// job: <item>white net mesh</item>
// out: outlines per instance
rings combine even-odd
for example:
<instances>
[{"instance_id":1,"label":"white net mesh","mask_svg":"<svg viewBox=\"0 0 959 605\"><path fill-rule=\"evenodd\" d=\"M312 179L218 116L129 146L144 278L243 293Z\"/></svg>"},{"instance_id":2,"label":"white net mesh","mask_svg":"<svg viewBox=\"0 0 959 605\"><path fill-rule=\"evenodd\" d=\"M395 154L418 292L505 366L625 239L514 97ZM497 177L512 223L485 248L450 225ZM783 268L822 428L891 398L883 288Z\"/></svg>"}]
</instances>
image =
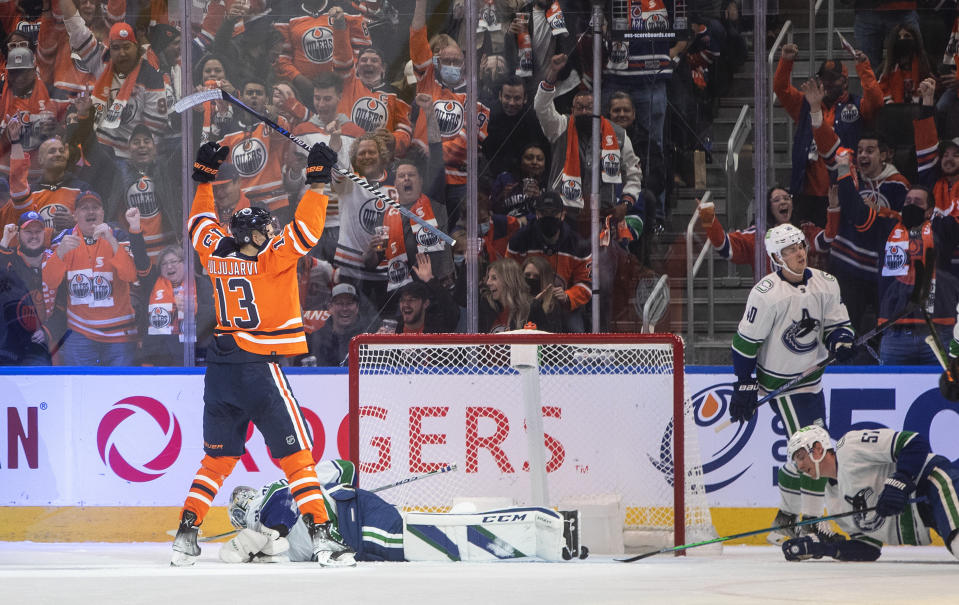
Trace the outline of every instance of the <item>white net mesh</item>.
<instances>
[{"instance_id":1,"label":"white net mesh","mask_svg":"<svg viewBox=\"0 0 959 605\"><path fill-rule=\"evenodd\" d=\"M494 498L517 505L533 504L533 486L539 474L530 472L523 380L519 366L532 366L532 380L538 382L540 400L530 409L542 408L548 503L620 500L625 530L636 535L659 535L659 539L639 539L641 543L674 542L674 409L685 409L680 491L685 500L685 541L711 536L711 521L706 501L694 420L682 389L674 389L674 350L683 351L677 340L664 336L522 335L416 337L417 345L397 337L367 336L357 338L352 359L351 413L358 419L360 475L363 487L380 486L456 462L458 471L419 480L381 493L388 501L411 510L448 511L455 498Z\"/></svg>"}]
</instances>

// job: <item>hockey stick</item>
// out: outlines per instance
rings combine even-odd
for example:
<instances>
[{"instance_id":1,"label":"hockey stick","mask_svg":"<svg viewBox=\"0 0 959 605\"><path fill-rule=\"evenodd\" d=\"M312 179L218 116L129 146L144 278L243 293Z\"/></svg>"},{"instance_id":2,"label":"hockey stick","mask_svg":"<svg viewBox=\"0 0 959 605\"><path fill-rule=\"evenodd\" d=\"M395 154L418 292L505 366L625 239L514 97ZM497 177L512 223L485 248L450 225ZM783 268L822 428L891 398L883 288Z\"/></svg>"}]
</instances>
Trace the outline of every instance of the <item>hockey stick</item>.
<instances>
[{"instance_id":1,"label":"hockey stick","mask_svg":"<svg viewBox=\"0 0 959 605\"><path fill-rule=\"evenodd\" d=\"M369 491L374 493L382 491L425 478L439 474L457 471L457 463L452 463L435 470L419 475L414 475L391 484L389 484L375 488Z\"/></svg>"},{"instance_id":2,"label":"hockey stick","mask_svg":"<svg viewBox=\"0 0 959 605\"><path fill-rule=\"evenodd\" d=\"M905 308L895 316L877 326L857 339L853 344L854 348L862 346L874 337L881 334L905 316L913 312L928 295L929 289L929 278L931 278L931 270L927 275L924 263L918 259L915 263L917 276L916 283ZM767 402L777 397L784 392L830 365L837 359L834 353L830 353L827 357L821 361L772 391L759 400L755 405L754 411ZM734 421L730 419L717 426L714 430L718 433L732 425Z\"/></svg>"},{"instance_id":3,"label":"hockey stick","mask_svg":"<svg viewBox=\"0 0 959 605\"><path fill-rule=\"evenodd\" d=\"M217 100L224 100L235 105L249 113L281 134L309 153L310 147L307 143L266 116L257 112L228 93L219 89L214 89L192 94L181 99L171 108L178 113L208 101ZM333 170L339 174L351 180L357 185L423 228L451 246L455 243L454 239L372 186L363 178L350 171L334 166Z\"/></svg>"},{"instance_id":4,"label":"hockey stick","mask_svg":"<svg viewBox=\"0 0 959 605\"><path fill-rule=\"evenodd\" d=\"M837 519L859 514L875 511L877 507L873 506L868 508L829 515L798 521L792 523L760 529L678 546L664 548L656 551L648 552L622 559L615 559L620 562L633 562L660 554L679 551L710 544L723 542L766 533L782 529L804 526ZM908 500L907 504L917 503L925 500L924 496Z\"/></svg>"},{"instance_id":5,"label":"hockey stick","mask_svg":"<svg viewBox=\"0 0 959 605\"><path fill-rule=\"evenodd\" d=\"M947 359L943 356L943 352L940 348L940 346L936 341L936 337L930 334L924 340L935 356L939 364L944 371L950 374L950 380L953 380L948 365Z\"/></svg>"},{"instance_id":6,"label":"hockey stick","mask_svg":"<svg viewBox=\"0 0 959 605\"><path fill-rule=\"evenodd\" d=\"M457 463L452 463L435 470L419 475L414 475L393 483L385 485L369 490L372 493L383 491L425 478L435 475L457 471ZM240 529L234 529L229 531L209 536L202 536L198 537L198 542L208 542L231 536L239 533ZM168 535L175 537L177 529L166 530Z\"/></svg>"}]
</instances>

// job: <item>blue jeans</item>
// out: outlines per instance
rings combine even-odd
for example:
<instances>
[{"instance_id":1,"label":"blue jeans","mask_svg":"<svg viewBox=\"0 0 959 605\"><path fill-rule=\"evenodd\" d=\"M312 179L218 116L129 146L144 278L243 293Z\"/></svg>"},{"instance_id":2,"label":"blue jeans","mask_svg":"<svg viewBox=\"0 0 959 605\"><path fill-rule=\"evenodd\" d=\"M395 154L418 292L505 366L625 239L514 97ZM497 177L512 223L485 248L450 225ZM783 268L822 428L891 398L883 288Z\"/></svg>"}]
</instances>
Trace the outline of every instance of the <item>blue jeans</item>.
<instances>
[{"instance_id":1,"label":"blue jeans","mask_svg":"<svg viewBox=\"0 0 959 605\"><path fill-rule=\"evenodd\" d=\"M130 342L105 343L92 340L73 330L66 338L60 349L61 358L63 365L72 366L128 366L133 365L136 343Z\"/></svg>"},{"instance_id":2,"label":"blue jeans","mask_svg":"<svg viewBox=\"0 0 959 605\"><path fill-rule=\"evenodd\" d=\"M883 334L880 346L880 358L884 365L937 365L938 362L933 352L925 342L925 338L930 334L925 324L919 324L907 328L895 326ZM937 326L939 338L946 348L952 337L952 326Z\"/></svg>"},{"instance_id":3,"label":"blue jeans","mask_svg":"<svg viewBox=\"0 0 959 605\"><path fill-rule=\"evenodd\" d=\"M641 165L647 186L655 182L654 194L658 197L664 192L655 189L665 185L666 176L664 156L664 128L667 106L667 80L663 79L652 81L636 77L622 76L604 76L602 84L604 102L609 99L613 92L622 91L629 94L634 104L638 137L634 151L641 160ZM657 211L657 217L661 218L665 215L661 206Z\"/></svg>"},{"instance_id":4,"label":"blue jeans","mask_svg":"<svg viewBox=\"0 0 959 605\"><path fill-rule=\"evenodd\" d=\"M855 13L854 25L855 47L865 53L869 59L872 69L878 73L883 54L884 39L896 24L909 24L919 30L918 16L916 10L906 11L894 11L860 10Z\"/></svg>"}]
</instances>

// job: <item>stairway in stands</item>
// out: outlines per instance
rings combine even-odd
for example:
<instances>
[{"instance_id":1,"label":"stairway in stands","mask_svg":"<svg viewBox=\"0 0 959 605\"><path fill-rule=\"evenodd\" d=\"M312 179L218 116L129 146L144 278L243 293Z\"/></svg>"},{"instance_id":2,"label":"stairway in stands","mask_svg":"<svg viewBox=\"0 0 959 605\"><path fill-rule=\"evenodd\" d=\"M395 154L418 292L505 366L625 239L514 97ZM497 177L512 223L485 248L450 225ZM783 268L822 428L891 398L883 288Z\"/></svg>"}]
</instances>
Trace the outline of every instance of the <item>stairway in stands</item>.
<instances>
[{"instance_id":1,"label":"stairway in stands","mask_svg":"<svg viewBox=\"0 0 959 605\"><path fill-rule=\"evenodd\" d=\"M747 62L736 76L730 94L721 99L712 131L712 163L706 165L707 186L716 205L717 217L727 229L744 228L746 214L753 192L752 140L754 136L765 133L764 125L753 124L753 132L740 156L738 179L731 201L726 199L726 162L727 142L744 103L750 107L750 119L754 118L753 82L755 69L766 69L768 50L758 58L752 50L752 33L747 31L747 40L750 50ZM714 254L715 320L713 324L714 336L707 339L708 315L706 265L696 275L694 290L696 339L692 354L687 356L687 365L726 365L730 363L729 347L742 313L748 293L754 282L751 266L731 266ZM650 263L655 273L668 273L671 296L669 313L656 328L687 336L686 314L687 308L685 245L685 229L696 207L696 199L703 191L681 186L666 226L667 230L657 239ZM777 102L773 116L775 181L787 184L790 172L789 142L794 126ZM796 86L809 76L808 57L808 12L783 14L779 20L779 27L788 19L792 20L793 41L800 46L800 54L795 64L792 81ZM827 18L824 6L816 20L816 39L815 70L827 55ZM852 41L853 11L836 2L835 28ZM850 62L850 90L859 92L859 82ZM706 237L697 225L698 238L694 254L698 254ZM834 55L840 46L834 39ZM748 212L751 221L751 207Z\"/></svg>"}]
</instances>

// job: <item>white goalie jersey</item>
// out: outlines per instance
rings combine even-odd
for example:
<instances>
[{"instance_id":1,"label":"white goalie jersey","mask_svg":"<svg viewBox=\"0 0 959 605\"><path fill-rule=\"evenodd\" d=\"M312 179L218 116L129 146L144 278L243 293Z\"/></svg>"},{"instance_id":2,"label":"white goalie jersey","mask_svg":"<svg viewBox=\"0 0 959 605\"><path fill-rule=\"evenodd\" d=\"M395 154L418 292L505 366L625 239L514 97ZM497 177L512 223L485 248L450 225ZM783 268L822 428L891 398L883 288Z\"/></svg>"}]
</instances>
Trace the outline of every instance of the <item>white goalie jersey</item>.
<instances>
[{"instance_id":1,"label":"white goalie jersey","mask_svg":"<svg viewBox=\"0 0 959 605\"><path fill-rule=\"evenodd\" d=\"M912 432L887 429L848 431L836 445L836 454L838 469L836 482L830 481L826 489L826 502L829 513L837 514L876 506L886 478L896 472L896 461L900 452L917 435ZM907 505L902 514L894 517L880 517L873 511L838 519L837 523L852 538L880 547L884 544L895 545L930 545L929 529L923 524L915 503ZM931 453L926 460L926 464L934 457Z\"/></svg>"},{"instance_id":2,"label":"white goalie jersey","mask_svg":"<svg viewBox=\"0 0 959 605\"><path fill-rule=\"evenodd\" d=\"M839 285L833 276L817 269L807 269L805 282L793 285L775 273L768 274L750 291L744 315L740 322L732 345L735 352L745 357L757 359L756 378L761 388L768 392L775 389L827 357L826 338L834 331L840 329L852 332L847 310L841 300ZM822 372L818 372L792 389L794 393L817 392L821 389L820 382Z\"/></svg>"}]
</instances>

